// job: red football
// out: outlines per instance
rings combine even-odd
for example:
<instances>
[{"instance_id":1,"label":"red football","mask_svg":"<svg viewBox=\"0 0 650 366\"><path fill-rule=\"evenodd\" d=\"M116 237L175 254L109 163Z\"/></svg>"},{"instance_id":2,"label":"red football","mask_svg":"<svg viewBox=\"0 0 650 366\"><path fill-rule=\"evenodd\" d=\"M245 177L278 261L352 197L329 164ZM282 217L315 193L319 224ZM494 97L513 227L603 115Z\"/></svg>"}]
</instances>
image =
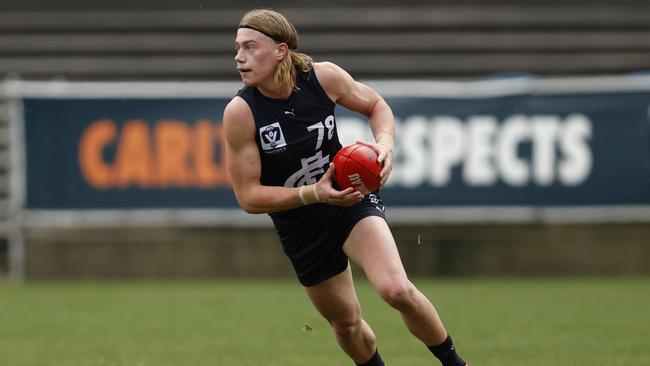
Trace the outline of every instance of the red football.
<instances>
[{"instance_id":1,"label":"red football","mask_svg":"<svg viewBox=\"0 0 650 366\"><path fill-rule=\"evenodd\" d=\"M365 195L377 191L380 184L380 173L382 166L377 163L377 155L374 150L366 146L359 144L353 144L344 147L338 151L333 160L335 167L335 178L336 182L341 189L352 187Z\"/></svg>"}]
</instances>

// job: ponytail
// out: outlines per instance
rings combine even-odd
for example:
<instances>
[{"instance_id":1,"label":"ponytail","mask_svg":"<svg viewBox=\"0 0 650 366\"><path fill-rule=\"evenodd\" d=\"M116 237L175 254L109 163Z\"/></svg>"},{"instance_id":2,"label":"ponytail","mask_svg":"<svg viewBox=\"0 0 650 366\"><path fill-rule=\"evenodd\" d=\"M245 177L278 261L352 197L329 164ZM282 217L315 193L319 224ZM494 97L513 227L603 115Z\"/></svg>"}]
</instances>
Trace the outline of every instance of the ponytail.
<instances>
[{"instance_id":1,"label":"ponytail","mask_svg":"<svg viewBox=\"0 0 650 366\"><path fill-rule=\"evenodd\" d=\"M296 74L297 70L301 72L309 72L312 68L313 61L311 57L303 53L300 53L289 50L287 55L279 65L274 76L274 82L280 86L282 91L291 90L295 87Z\"/></svg>"}]
</instances>

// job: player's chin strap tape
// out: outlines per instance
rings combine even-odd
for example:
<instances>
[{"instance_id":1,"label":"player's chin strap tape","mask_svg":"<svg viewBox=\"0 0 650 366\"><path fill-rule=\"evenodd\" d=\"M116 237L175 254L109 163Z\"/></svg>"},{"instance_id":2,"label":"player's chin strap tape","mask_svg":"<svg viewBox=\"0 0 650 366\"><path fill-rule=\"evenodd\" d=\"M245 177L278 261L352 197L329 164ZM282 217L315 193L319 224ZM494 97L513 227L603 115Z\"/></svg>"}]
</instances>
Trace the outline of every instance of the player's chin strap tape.
<instances>
[{"instance_id":1,"label":"player's chin strap tape","mask_svg":"<svg viewBox=\"0 0 650 366\"><path fill-rule=\"evenodd\" d=\"M286 43L275 36L256 27L250 25L244 24L238 26L238 29L243 28L251 29L263 34L270 38L276 43ZM296 49L294 48L290 48L291 50Z\"/></svg>"}]
</instances>

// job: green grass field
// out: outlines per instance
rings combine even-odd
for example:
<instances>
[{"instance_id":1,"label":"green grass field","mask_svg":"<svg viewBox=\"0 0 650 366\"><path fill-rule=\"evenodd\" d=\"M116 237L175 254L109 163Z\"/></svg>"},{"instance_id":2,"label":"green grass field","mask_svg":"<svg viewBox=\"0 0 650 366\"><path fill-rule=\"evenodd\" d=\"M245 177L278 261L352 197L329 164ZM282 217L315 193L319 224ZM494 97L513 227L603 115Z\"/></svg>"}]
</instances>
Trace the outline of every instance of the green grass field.
<instances>
[{"instance_id":1,"label":"green grass field","mask_svg":"<svg viewBox=\"0 0 650 366\"><path fill-rule=\"evenodd\" d=\"M126 365L133 366L199 365L234 366L246 365L311 366L353 365L337 347L328 325L311 306L299 285L293 281L243 281L168 282L76 282L30 283L21 287L0 283L0 365L13 366L39 365L72 366ZM436 305L462 354L473 366L510 365L650 365L650 279L519 279L413 280L416 284ZM438 364L423 346L405 330L397 313L381 302L368 285L360 280L358 286L365 317L376 332L383 357L389 366L421 366Z\"/></svg>"}]
</instances>

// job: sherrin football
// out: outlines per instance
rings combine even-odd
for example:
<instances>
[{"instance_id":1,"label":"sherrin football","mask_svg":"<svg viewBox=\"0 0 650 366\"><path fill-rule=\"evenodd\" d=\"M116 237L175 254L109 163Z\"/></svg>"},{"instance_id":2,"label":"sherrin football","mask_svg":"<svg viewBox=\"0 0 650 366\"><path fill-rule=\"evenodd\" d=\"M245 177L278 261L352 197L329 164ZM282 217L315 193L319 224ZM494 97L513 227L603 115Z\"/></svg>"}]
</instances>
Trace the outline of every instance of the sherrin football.
<instances>
[{"instance_id":1,"label":"sherrin football","mask_svg":"<svg viewBox=\"0 0 650 366\"><path fill-rule=\"evenodd\" d=\"M380 185L380 172L382 167L377 161L378 156L375 151L368 147L360 144L351 144L338 151L333 160L335 168L335 181L341 189L352 187L358 191L365 195L377 191Z\"/></svg>"}]
</instances>

